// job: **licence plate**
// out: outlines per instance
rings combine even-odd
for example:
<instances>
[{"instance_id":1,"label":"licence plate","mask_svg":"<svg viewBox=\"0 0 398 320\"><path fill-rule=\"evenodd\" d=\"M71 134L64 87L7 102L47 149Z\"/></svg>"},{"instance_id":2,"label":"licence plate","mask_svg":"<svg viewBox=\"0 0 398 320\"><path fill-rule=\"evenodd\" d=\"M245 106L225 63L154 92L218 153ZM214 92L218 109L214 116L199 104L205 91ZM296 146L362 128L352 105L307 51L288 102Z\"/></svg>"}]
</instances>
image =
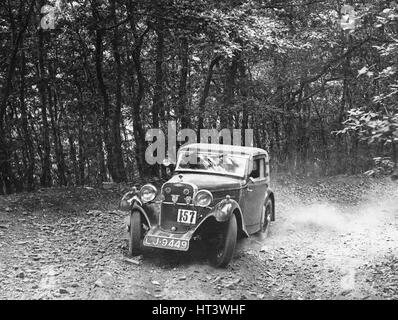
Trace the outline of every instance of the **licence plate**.
<instances>
[{"instance_id":1,"label":"licence plate","mask_svg":"<svg viewBox=\"0 0 398 320\"><path fill-rule=\"evenodd\" d=\"M144 240L144 245L147 246L158 248L162 248L174 250L187 251L189 248L189 241L163 237L155 236L146 236Z\"/></svg>"},{"instance_id":2,"label":"licence plate","mask_svg":"<svg viewBox=\"0 0 398 320\"><path fill-rule=\"evenodd\" d=\"M196 224L197 216L197 211L182 209L178 209L177 222L184 224L188 224L192 225Z\"/></svg>"}]
</instances>

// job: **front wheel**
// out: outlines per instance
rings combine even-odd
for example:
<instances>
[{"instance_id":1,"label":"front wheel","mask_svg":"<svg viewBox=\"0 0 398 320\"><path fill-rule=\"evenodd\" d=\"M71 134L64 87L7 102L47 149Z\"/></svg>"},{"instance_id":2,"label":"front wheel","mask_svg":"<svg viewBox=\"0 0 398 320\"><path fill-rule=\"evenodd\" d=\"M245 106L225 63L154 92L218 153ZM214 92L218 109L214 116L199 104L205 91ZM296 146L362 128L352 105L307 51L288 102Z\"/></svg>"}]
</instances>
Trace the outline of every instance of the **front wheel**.
<instances>
[{"instance_id":1,"label":"front wheel","mask_svg":"<svg viewBox=\"0 0 398 320\"><path fill-rule=\"evenodd\" d=\"M219 235L219 240L211 258L211 262L213 266L221 268L225 267L229 264L233 257L237 240L237 222L236 218L234 213L221 231Z\"/></svg>"},{"instance_id":2,"label":"front wheel","mask_svg":"<svg viewBox=\"0 0 398 320\"><path fill-rule=\"evenodd\" d=\"M142 221L141 213L137 211L133 211L130 216L130 222L129 253L132 257L133 256L139 255L141 251L141 241L143 233L142 230Z\"/></svg>"}]
</instances>

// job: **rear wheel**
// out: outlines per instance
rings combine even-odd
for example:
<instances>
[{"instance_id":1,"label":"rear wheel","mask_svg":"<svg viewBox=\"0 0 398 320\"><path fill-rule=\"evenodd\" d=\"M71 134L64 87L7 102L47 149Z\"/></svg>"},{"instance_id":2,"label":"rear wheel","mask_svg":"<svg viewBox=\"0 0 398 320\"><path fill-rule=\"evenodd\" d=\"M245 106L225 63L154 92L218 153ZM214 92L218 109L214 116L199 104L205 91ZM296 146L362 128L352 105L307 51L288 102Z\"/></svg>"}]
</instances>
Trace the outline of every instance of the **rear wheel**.
<instances>
[{"instance_id":1,"label":"rear wheel","mask_svg":"<svg viewBox=\"0 0 398 320\"><path fill-rule=\"evenodd\" d=\"M130 216L130 227L129 248L129 253L131 256L135 256L140 254L141 250L141 241L143 233L142 226L142 221L141 213L137 211L133 211Z\"/></svg>"},{"instance_id":2,"label":"rear wheel","mask_svg":"<svg viewBox=\"0 0 398 320\"><path fill-rule=\"evenodd\" d=\"M233 257L237 240L237 221L235 215L233 214L227 223L226 222L221 231L218 235L217 244L214 251L212 252L211 263L213 266L222 268L227 266L229 264Z\"/></svg>"},{"instance_id":3,"label":"rear wheel","mask_svg":"<svg viewBox=\"0 0 398 320\"><path fill-rule=\"evenodd\" d=\"M266 234L268 233L270 224L272 219L273 205L271 200L269 199L265 202L262 213L261 228L261 232Z\"/></svg>"}]
</instances>

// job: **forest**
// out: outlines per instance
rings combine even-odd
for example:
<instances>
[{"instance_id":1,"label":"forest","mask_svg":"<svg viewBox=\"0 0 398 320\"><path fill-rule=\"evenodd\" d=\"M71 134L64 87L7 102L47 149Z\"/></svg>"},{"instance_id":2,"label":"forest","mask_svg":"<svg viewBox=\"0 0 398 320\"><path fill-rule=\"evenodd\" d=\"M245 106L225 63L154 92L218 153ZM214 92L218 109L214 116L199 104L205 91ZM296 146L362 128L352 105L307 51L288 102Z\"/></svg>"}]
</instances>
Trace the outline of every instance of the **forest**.
<instances>
[{"instance_id":1,"label":"forest","mask_svg":"<svg viewBox=\"0 0 398 320\"><path fill-rule=\"evenodd\" d=\"M178 129L254 129L254 145L269 151L273 175L284 173L308 176L324 176L344 174L391 172L397 164L398 118L396 103L398 91L398 5L393 1L345 0L66 0L0 0L0 194L31 191L41 187L97 185L107 181L124 182L161 174L162 168L150 166L145 162L146 132L154 127L167 131L168 121L176 121Z\"/></svg>"}]
</instances>

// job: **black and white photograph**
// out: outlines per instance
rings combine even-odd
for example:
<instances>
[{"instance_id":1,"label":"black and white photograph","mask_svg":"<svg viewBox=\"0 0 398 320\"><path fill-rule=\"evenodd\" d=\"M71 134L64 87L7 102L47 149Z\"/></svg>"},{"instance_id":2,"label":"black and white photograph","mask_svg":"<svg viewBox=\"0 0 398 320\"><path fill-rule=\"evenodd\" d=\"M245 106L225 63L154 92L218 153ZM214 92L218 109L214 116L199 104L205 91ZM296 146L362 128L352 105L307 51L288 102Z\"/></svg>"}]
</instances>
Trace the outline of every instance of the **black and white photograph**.
<instances>
[{"instance_id":1,"label":"black and white photograph","mask_svg":"<svg viewBox=\"0 0 398 320\"><path fill-rule=\"evenodd\" d=\"M249 302L261 303L261 310L272 300L398 300L398 2L385 0L0 0L0 302L15 300L97 300L152 301L144 315L184 317L254 313Z\"/></svg>"}]
</instances>

